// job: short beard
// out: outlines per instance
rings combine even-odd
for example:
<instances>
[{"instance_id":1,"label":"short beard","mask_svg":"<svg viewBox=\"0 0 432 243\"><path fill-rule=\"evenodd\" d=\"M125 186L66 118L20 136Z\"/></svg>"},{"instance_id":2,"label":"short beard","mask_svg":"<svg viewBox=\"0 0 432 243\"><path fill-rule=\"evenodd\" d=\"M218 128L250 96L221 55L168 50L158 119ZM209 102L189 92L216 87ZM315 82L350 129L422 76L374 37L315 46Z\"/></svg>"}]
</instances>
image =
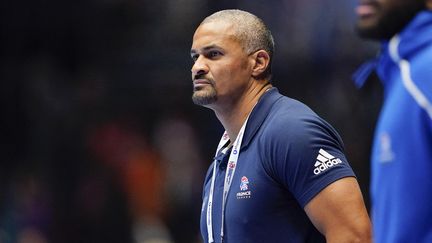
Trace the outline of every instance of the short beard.
<instances>
[{"instance_id":1,"label":"short beard","mask_svg":"<svg viewBox=\"0 0 432 243\"><path fill-rule=\"evenodd\" d=\"M403 30L408 23L413 19L416 14L424 8L424 3L417 1L405 6L401 6L392 10L387 12L379 19L377 24L368 28L362 28L357 25L356 27L356 31L360 37L364 38L380 40L387 40L391 38L396 34Z\"/></svg>"},{"instance_id":2,"label":"short beard","mask_svg":"<svg viewBox=\"0 0 432 243\"><path fill-rule=\"evenodd\" d=\"M204 106L211 104L217 101L217 94L215 89L213 88L208 91L203 91L197 90L199 91L194 91L192 97L193 102L197 105Z\"/></svg>"}]
</instances>

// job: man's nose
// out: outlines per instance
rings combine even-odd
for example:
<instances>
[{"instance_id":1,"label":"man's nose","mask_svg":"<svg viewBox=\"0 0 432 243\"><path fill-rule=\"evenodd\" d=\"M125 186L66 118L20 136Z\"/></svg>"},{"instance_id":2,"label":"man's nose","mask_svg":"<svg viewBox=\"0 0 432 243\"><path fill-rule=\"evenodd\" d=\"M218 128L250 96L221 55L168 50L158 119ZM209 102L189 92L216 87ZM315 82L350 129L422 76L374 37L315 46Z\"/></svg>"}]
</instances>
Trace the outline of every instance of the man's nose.
<instances>
[{"instance_id":1,"label":"man's nose","mask_svg":"<svg viewBox=\"0 0 432 243\"><path fill-rule=\"evenodd\" d=\"M197 58L197 59L194 63L191 70L192 74L192 78L193 78L200 75L207 74L208 72L208 67L205 61L205 60L206 59L201 56Z\"/></svg>"}]
</instances>

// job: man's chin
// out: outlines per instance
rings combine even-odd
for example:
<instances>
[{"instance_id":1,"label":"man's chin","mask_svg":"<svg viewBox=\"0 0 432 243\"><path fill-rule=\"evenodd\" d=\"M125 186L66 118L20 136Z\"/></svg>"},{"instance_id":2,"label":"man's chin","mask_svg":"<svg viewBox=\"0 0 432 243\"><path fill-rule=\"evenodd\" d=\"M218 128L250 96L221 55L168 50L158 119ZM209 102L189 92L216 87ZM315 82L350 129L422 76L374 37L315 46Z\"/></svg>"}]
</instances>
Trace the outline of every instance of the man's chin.
<instances>
[{"instance_id":1,"label":"man's chin","mask_svg":"<svg viewBox=\"0 0 432 243\"><path fill-rule=\"evenodd\" d=\"M369 17L359 18L356 24L355 29L356 33L362 38L373 39L382 39L382 32L379 26L379 22L376 16L367 16Z\"/></svg>"},{"instance_id":2,"label":"man's chin","mask_svg":"<svg viewBox=\"0 0 432 243\"><path fill-rule=\"evenodd\" d=\"M382 34L378 28L370 27L365 27L361 26L361 27L357 25L355 29L356 32L361 38L378 40L383 39Z\"/></svg>"},{"instance_id":3,"label":"man's chin","mask_svg":"<svg viewBox=\"0 0 432 243\"><path fill-rule=\"evenodd\" d=\"M210 94L209 92L201 91L194 91L193 95L192 96L192 101L197 105L206 106L211 104L214 103L217 99L215 94Z\"/></svg>"},{"instance_id":4,"label":"man's chin","mask_svg":"<svg viewBox=\"0 0 432 243\"><path fill-rule=\"evenodd\" d=\"M394 28L394 26L387 26L385 27L379 24L375 24L377 25L371 25L365 26L357 25L355 30L358 35L362 38L381 41L382 40L386 40L390 39L393 35L397 33L397 29Z\"/></svg>"}]
</instances>

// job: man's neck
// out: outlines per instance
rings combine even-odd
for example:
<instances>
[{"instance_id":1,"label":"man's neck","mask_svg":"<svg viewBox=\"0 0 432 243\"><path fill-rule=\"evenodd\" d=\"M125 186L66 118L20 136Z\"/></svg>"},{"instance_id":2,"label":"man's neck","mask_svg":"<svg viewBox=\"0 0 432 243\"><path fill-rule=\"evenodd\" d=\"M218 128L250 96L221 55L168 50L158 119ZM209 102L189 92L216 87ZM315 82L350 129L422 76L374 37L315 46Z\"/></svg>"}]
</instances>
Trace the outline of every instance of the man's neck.
<instances>
[{"instance_id":1,"label":"man's neck","mask_svg":"<svg viewBox=\"0 0 432 243\"><path fill-rule=\"evenodd\" d=\"M234 142L243 124L260 98L268 89L273 86L267 82L262 84L253 86L249 89L240 97L236 103L232 104L228 107L222 107L218 109L214 109L215 113L217 117L224 127L227 132L231 142Z\"/></svg>"}]
</instances>

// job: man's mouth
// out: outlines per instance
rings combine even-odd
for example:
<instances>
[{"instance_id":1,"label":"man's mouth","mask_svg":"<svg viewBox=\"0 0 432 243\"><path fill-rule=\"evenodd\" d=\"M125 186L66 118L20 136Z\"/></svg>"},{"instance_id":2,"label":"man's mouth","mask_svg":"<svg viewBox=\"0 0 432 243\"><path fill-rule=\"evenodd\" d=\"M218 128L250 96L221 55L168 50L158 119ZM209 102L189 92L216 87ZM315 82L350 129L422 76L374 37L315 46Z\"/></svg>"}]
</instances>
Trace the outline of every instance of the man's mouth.
<instances>
[{"instance_id":1,"label":"man's mouth","mask_svg":"<svg viewBox=\"0 0 432 243\"><path fill-rule=\"evenodd\" d=\"M375 14L377 10L377 6L376 2L366 1L362 1L356 8L355 10L357 15L360 17L358 18L365 18L371 16Z\"/></svg>"},{"instance_id":2,"label":"man's mouth","mask_svg":"<svg viewBox=\"0 0 432 243\"><path fill-rule=\"evenodd\" d=\"M200 87L208 85L211 85L211 82L209 80L205 79L194 79L193 81L193 85L194 89L200 88Z\"/></svg>"}]
</instances>

